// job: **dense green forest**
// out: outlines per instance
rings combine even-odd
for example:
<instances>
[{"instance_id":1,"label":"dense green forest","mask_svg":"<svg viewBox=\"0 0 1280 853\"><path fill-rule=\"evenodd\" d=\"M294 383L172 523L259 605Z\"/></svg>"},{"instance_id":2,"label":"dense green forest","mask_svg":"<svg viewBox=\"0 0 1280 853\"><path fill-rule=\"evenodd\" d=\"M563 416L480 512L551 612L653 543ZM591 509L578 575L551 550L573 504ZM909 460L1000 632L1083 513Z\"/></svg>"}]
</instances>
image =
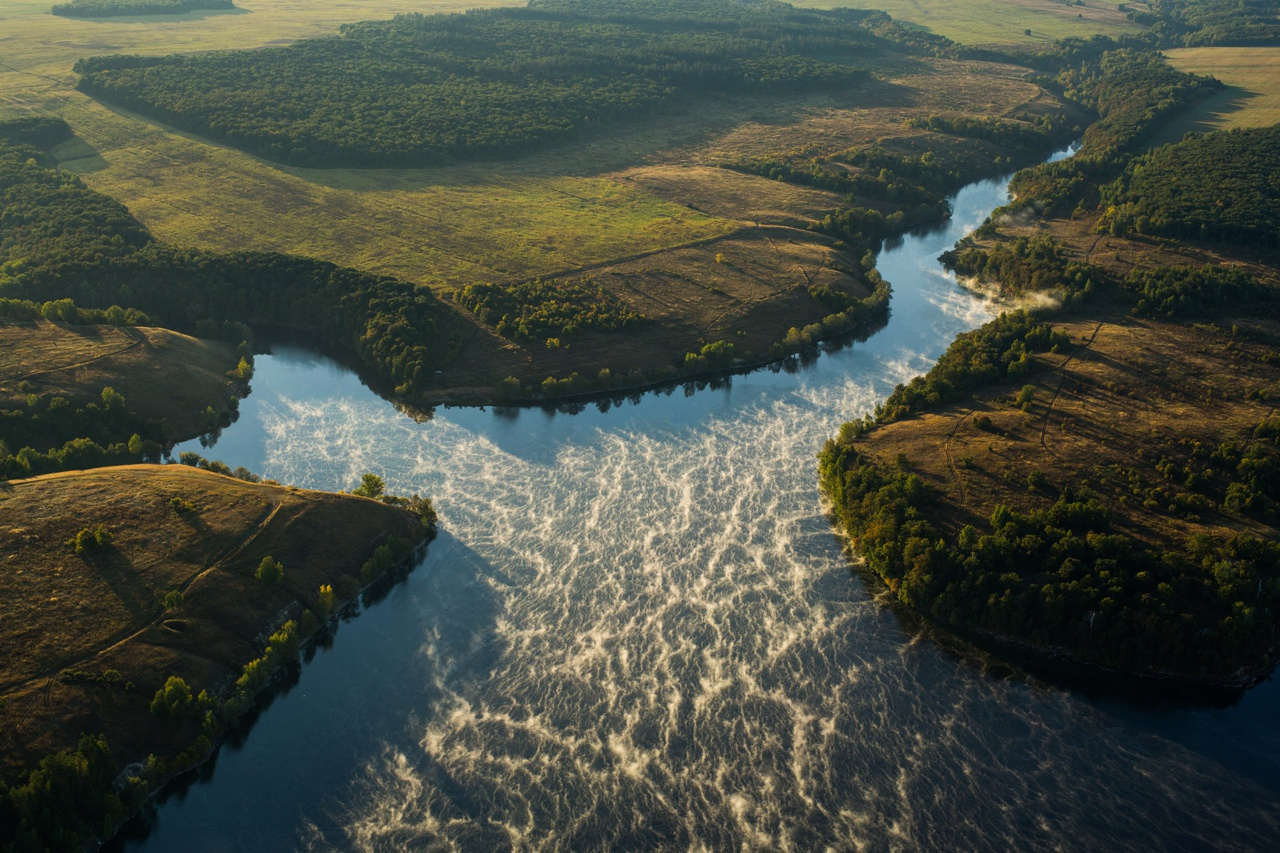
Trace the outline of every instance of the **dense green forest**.
<instances>
[{"instance_id":1,"label":"dense green forest","mask_svg":"<svg viewBox=\"0 0 1280 853\"><path fill-rule=\"evenodd\" d=\"M1119 179L1102 189L1100 227L1119 237L1131 232L1184 239L1224 241L1273 250L1280 245L1280 125L1266 128L1209 133L1156 149L1134 159Z\"/></svg>"},{"instance_id":2,"label":"dense green forest","mask_svg":"<svg viewBox=\"0 0 1280 853\"><path fill-rule=\"evenodd\" d=\"M1115 178L1160 124L1222 87L1219 82L1173 69L1156 51L1127 48L1108 50L1093 60L1084 42L1058 46L1059 61L1068 63L1057 75L1041 81L1070 101L1095 112L1099 118L1085 130L1079 151L1071 158L1026 169L1017 174L1010 185L1019 205L1036 205L1049 213L1066 213L1078 205L1093 207L1098 201L1098 183ZM1069 62L1078 54L1085 57L1077 64Z\"/></svg>"},{"instance_id":3,"label":"dense green forest","mask_svg":"<svg viewBox=\"0 0 1280 853\"><path fill-rule=\"evenodd\" d=\"M160 244L119 203L91 190L73 175L43 167L37 149L0 141L0 296L42 302L70 298L85 308L131 307L148 313L158 325L215 336L225 322L291 329L367 368L390 389L412 398L422 394L438 369L455 355L463 340L462 321L427 290L389 277L366 274L321 261L274 253L251 252L226 254L184 250Z\"/></svg>"},{"instance_id":4,"label":"dense green forest","mask_svg":"<svg viewBox=\"0 0 1280 853\"><path fill-rule=\"evenodd\" d=\"M345 25L337 37L308 40L284 48L161 57L107 56L79 61L80 88L91 95L278 161L307 166L398 166L431 163L443 156L488 156L519 153L586 133L599 125L645 114L687 93L710 92L815 90L849 86L867 76L857 65L890 41L872 31L884 25L883 14L849 10L830 12L797 9L771 0L713 0L616 3L611 0L535 0L523 9L473 10L463 14L401 15L392 20Z\"/></svg>"},{"instance_id":5,"label":"dense green forest","mask_svg":"<svg viewBox=\"0 0 1280 853\"><path fill-rule=\"evenodd\" d=\"M984 531L966 525L954 539L942 536L929 521L937 495L912 473L882 467L860 452L852 442L830 440L821 454L820 477L836 517L870 567L888 583L900 600L954 627L975 630L1067 652L1075 658L1138 671L1173 672L1208 678L1230 678L1242 671L1253 672L1271 654L1280 600L1280 543L1239 535L1216 539L1196 536L1181 546L1159 551L1111 531L1111 512L1094 497L1065 490L1051 508L1023 513L1000 505ZM1280 468L1280 453L1273 447L1260 451L1274 490Z\"/></svg>"},{"instance_id":6,"label":"dense green forest","mask_svg":"<svg viewBox=\"0 0 1280 853\"><path fill-rule=\"evenodd\" d=\"M1162 47L1233 45L1240 46L1270 44L1280 38L1280 3L1275 0L1153 0L1146 6L1136 3L1119 5L1130 20L1150 27L1150 37Z\"/></svg>"},{"instance_id":7,"label":"dense green forest","mask_svg":"<svg viewBox=\"0 0 1280 853\"><path fill-rule=\"evenodd\" d=\"M52 14L67 17L100 17L165 14L176 14L200 10L223 10L235 8L231 0L74 0L65 4L54 5L51 10Z\"/></svg>"},{"instance_id":8,"label":"dense green forest","mask_svg":"<svg viewBox=\"0 0 1280 853\"><path fill-rule=\"evenodd\" d=\"M1249 309L1260 316L1274 314L1276 306L1274 291L1259 283L1251 273L1233 267L1217 265L1206 265L1200 268L1185 266L1165 266L1135 269L1122 281L1122 286L1136 301L1132 312L1138 316L1183 317L1199 315L1211 316L1220 311Z\"/></svg>"}]
</instances>

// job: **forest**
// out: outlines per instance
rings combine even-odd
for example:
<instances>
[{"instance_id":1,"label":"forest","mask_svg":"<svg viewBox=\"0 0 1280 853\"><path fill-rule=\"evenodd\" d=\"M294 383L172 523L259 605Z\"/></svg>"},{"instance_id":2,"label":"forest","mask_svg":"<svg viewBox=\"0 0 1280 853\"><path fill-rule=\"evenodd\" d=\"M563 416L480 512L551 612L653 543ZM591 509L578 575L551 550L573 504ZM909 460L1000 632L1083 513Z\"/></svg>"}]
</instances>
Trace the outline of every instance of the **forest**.
<instances>
[{"instance_id":1,"label":"forest","mask_svg":"<svg viewBox=\"0 0 1280 853\"><path fill-rule=\"evenodd\" d=\"M73 0L69 3L54 5L51 9L52 14L65 17L99 17L174 14L200 10L225 10L235 8L231 0Z\"/></svg>"},{"instance_id":2,"label":"forest","mask_svg":"<svg viewBox=\"0 0 1280 853\"><path fill-rule=\"evenodd\" d=\"M1079 305L1093 293L1096 281L1103 281L1105 272L1092 265L1071 259L1058 241L1049 236L1040 235L997 242L989 248L981 248L970 238L964 239L953 249L943 253L938 260L959 275L976 279L985 285L996 284L1002 297L1017 298L1032 293L1058 292L1067 307ZM987 229L980 229L980 233L987 233Z\"/></svg>"},{"instance_id":3,"label":"forest","mask_svg":"<svg viewBox=\"0 0 1280 853\"><path fill-rule=\"evenodd\" d=\"M1046 213L1068 213L1077 206L1092 207L1097 203L1099 182L1109 181L1119 174L1145 141L1162 122L1222 87L1217 81L1175 70L1155 50L1126 48L1105 51L1094 60L1081 44L1058 46L1059 61L1073 60L1077 47L1085 58L1077 64L1067 64L1061 72L1041 82L1062 94L1066 99L1096 112L1098 119L1084 131L1079 151L1071 158L1026 169L1016 174L1010 187L1017 200L1015 206L1035 205Z\"/></svg>"},{"instance_id":4,"label":"forest","mask_svg":"<svg viewBox=\"0 0 1280 853\"><path fill-rule=\"evenodd\" d=\"M499 335L518 341L559 346L560 338L591 330L612 331L639 323L645 319L588 279L576 280L537 280L506 286L487 284L469 285L454 293L455 300L473 312L481 322L491 325Z\"/></svg>"},{"instance_id":5,"label":"forest","mask_svg":"<svg viewBox=\"0 0 1280 853\"><path fill-rule=\"evenodd\" d=\"M77 62L80 89L98 98L277 161L304 166L422 166L447 158L513 155L589 133L600 126L648 114L689 94L816 90L850 86L867 77L860 64L890 42L871 30L884 24L880 12L799 10L772 0L626 3L597 0L536 0L524 8L470 11L462 14L404 14L391 20L345 25L337 37L306 40L287 47L166 57L102 56Z\"/></svg>"},{"instance_id":6,"label":"forest","mask_svg":"<svg viewBox=\"0 0 1280 853\"><path fill-rule=\"evenodd\" d=\"M1102 188L1100 202L1104 210L1098 227L1118 237L1131 233L1184 239L1236 243L1273 252L1280 246L1280 126L1206 134L1155 149L1134 159L1116 181Z\"/></svg>"},{"instance_id":7,"label":"forest","mask_svg":"<svg viewBox=\"0 0 1280 853\"><path fill-rule=\"evenodd\" d=\"M853 444L832 440L820 456L821 480L842 528L852 537L869 566L886 581L900 600L949 625L1065 651L1074 658L1136 671L1180 673L1203 678L1229 678L1242 670L1253 671L1271 652L1280 593L1280 543L1242 535L1193 538L1180 546L1157 551L1111 529L1111 512L1093 496L1065 489L1049 509L1023 512L999 505L985 530L966 525L952 541L941 535L929 521L937 495L914 474L877 465ZM1274 492L1280 457L1274 446L1260 451Z\"/></svg>"},{"instance_id":8,"label":"forest","mask_svg":"<svg viewBox=\"0 0 1280 853\"><path fill-rule=\"evenodd\" d=\"M1149 26L1150 37L1162 47L1235 46L1271 44L1280 38L1280 2L1272 0L1153 0L1147 10L1119 4L1130 20Z\"/></svg>"}]
</instances>

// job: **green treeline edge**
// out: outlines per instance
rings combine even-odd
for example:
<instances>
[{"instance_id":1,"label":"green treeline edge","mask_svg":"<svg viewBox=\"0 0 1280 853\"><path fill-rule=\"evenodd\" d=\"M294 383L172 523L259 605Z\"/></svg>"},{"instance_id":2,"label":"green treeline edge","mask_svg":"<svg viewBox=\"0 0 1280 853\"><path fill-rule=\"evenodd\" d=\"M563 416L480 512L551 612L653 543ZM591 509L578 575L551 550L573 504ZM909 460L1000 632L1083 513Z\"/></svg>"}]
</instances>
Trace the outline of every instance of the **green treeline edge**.
<instances>
[{"instance_id":1,"label":"green treeline edge","mask_svg":"<svg viewBox=\"0 0 1280 853\"><path fill-rule=\"evenodd\" d=\"M65 17L100 17L168 14L179 14L191 11L235 9L232 0L73 0L69 3L54 5L51 9L52 14Z\"/></svg>"}]
</instances>

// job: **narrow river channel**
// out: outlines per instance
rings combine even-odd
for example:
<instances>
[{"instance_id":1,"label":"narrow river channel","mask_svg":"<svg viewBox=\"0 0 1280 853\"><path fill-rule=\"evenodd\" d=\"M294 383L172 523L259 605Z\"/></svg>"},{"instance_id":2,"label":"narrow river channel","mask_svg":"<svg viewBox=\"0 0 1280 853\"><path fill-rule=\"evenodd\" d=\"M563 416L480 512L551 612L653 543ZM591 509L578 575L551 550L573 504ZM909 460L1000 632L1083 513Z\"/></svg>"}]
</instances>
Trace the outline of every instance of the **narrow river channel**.
<instances>
[{"instance_id":1,"label":"narrow river channel","mask_svg":"<svg viewBox=\"0 0 1280 853\"><path fill-rule=\"evenodd\" d=\"M899 382L927 369L957 333L983 323L992 308L945 276L934 259L1005 200L1005 181L986 181L960 191L946 227L904 238L880 253L879 269L894 286L891 322L873 337L791 372L758 371L717 390L646 395L637 402L579 414L445 408L426 424L411 421L328 360L294 349L262 357L239 421L205 454L305 488L352 488L365 470L381 473L394 493L431 495L442 515L442 535L407 582L338 630L334 643L306 663L296 684L273 700L241 743L224 745L210 773L161 802L145 828L115 846L146 851L530 849L1133 850L1273 849L1280 822L1280 689L1268 681L1228 708L1134 701L1041 683L972 653L946 649L916 623L882 604L850 565L819 504L814 454L844 419L867 412Z\"/></svg>"}]
</instances>

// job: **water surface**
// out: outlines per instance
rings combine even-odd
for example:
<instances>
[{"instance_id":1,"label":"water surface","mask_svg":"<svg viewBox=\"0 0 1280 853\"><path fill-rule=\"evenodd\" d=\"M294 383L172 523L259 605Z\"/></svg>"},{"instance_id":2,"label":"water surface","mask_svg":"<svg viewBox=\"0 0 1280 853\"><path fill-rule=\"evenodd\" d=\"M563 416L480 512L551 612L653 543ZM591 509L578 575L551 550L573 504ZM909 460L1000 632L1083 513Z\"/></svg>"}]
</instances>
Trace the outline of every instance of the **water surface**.
<instances>
[{"instance_id":1,"label":"water surface","mask_svg":"<svg viewBox=\"0 0 1280 853\"><path fill-rule=\"evenodd\" d=\"M870 411L898 383L926 369L957 333L983 323L992 309L942 273L934 259L1005 199L1003 181L988 181L961 191L947 227L907 237L880 254L879 268L894 285L891 323L871 338L792 373L757 371L718 390L660 395L576 414L446 408L419 425L369 393L351 373L298 349L263 357L240 419L208 454L284 482L322 489L352 488L365 470L380 473L394 492L431 495L441 513L443 533L422 565L384 601L342 626L334 644L307 663L296 686L270 704L242 744L222 748L211 776L163 802L145 839L126 842L129 850L672 849L1264 849L1280 830L1280 696L1269 682L1231 708L1160 705L1094 697L1041 683L970 655L947 651L880 602L855 574L819 505L814 454L844 419Z\"/></svg>"}]
</instances>

